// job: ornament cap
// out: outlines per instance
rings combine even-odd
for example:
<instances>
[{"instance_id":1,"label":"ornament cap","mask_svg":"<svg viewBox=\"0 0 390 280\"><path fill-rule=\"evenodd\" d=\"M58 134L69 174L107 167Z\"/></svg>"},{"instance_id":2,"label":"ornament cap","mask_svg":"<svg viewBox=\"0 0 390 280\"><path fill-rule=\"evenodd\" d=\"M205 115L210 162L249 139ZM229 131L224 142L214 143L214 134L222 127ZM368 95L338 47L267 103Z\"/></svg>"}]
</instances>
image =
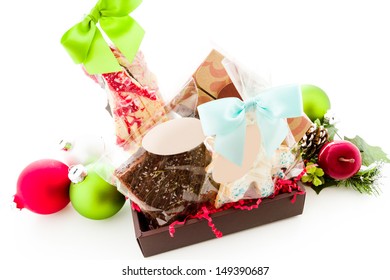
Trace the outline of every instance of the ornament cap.
<instances>
[{"instance_id":1,"label":"ornament cap","mask_svg":"<svg viewBox=\"0 0 390 280\"><path fill-rule=\"evenodd\" d=\"M59 143L59 145L60 149L64 151L68 151L72 149L74 145L72 140L66 139L62 139Z\"/></svg>"},{"instance_id":2,"label":"ornament cap","mask_svg":"<svg viewBox=\"0 0 390 280\"><path fill-rule=\"evenodd\" d=\"M81 164L79 164L69 168L68 178L74 183L76 184L82 182L88 174L87 168Z\"/></svg>"}]
</instances>

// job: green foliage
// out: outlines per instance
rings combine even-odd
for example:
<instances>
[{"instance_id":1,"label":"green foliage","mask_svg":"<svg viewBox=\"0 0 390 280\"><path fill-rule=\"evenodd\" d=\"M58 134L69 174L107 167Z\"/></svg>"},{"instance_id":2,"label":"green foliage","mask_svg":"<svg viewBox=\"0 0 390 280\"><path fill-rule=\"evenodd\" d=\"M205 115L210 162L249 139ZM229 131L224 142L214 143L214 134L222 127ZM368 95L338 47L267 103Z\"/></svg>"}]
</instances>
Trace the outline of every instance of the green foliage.
<instances>
[{"instance_id":1,"label":"green foliage","mask_svg":"<svg viewBox=\"0 0 390 280\"><path fill-rule=\"evenodd\" d=\"M335 180L325 175L323 178L324 178L324 183L318 186L311 186L312 189L318 194L324 189L329 187L333 187L336 186L337 182L335 182Z\"/></svg>"},{"instance_id":2,"label":"green foliage","mask_svg":"<svg viewBox=\"0 0 390 280\"><path fill-rule=\"evenodd\" d=\"M344 137L344 140L350 141L351 142L357 146L361 153L362 157L362 165L367 166L369 166L374 163L378 161L387 162L385 163L390 163L390 160L380 147L375 146L371 146L364 141L360 136L357 136L353 138Z\"/></svg>"},{"instance_id":3,"label":"green foliage","mask_svg":"<svg viewBox=\"0 0 390 280\"><path fill-rule=\"evenodd\" d=\"M328 141L333 141L335 136L339 134L337 134L338 129L333 125L327 125L323 126L327 129L328 135Z\"/></svg>"},{"instance_id":4,"label":"green foliage","mask_svg":"<svg viewBox=\"0 0 390 280\"><path fill-rule=\"evenodd\" d=\"M377 162L367 167L363 166L355 175L350 178L343 180L336 180L331 178L325 174L323 177L324 181L323 184L316 186L315 185L311 186L314 191L318 194L324 189L330 187L344 187L351 188L363 194L375 195L379 195L380 191L380 187L379 180L381 177L381 170L383 166L383 162Z\"/></svg>"},{"instance_id":5,"label":"green foliage","mask_svg":"<svg viewBox=\"0 0 390 280\"><path fill-rule=\"evenodd\" d=\"M352 177L344 180L336 180L324 174L323 170L317 166L318 155L314 155L306 164L306 174L301 178L301 182L309 186L318 194L324 189L330 187L344 187L351 188L361 193L378 195L380 191L379 186L379 178L381 178L381 170L384 163L390 163L390 159L384 151L380 147L367 144L365 140L359 136L352 138L344 137L344 140L349 141L358 147L361 153L362 159L362 165L360 170ZM319 126L323 126L327 129L328 137L328 141L333 141L336 135L339 139L343 139L339 135L334 118L331 116L330 118L326 117L322 122L318 119L313 122Z\"/></svg>"},{"instance_id":6,"label":"green foliage","mask_svg":"<svg viewBox=\"0 0 390 280\"><path fill-rule=\"evenodd\" d=\"M350 187L357 191L361 193L372 194L379 195L379 188L378 179L381 178L381 171L383 164L382 162L377 162L372 164L368 167L364 167L356 174L352 177L338 182L337 186L341 186Z\"/></svg>"},{"instance_id":7,"label":"green foliage","mask_svg":"<svg viewBox=\"0 0 390 280\"><path fill-rule=\"evenodd\" d=\"M324 118L324 120L322 124L327 131L328 133L328 141L333 141L336 135L338 136L337 132L339 131L335 125L336 122L334 122L327 118Z\"/></svg>"},{"instance_id":8,"label":"green foliage","mask_svg":"<svg viewBox=\"0 0 390 280\"><path fill-rule=\"evenodd\" d=\"M313 164L310 164L306 166L306 174L302 177L301 181L304 183L310 183L316 186L322 185L325 181L323 177L324 175L324 171L320 168Z\"/></svg>"}]
</instances>

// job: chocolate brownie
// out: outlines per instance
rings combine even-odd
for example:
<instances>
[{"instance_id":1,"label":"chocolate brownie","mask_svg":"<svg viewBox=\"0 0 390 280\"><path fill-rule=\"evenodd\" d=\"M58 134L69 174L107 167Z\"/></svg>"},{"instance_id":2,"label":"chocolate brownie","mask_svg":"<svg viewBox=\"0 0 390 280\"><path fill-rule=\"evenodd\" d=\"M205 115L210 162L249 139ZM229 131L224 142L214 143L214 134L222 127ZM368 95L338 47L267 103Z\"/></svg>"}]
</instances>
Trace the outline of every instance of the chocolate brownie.
<instances>
[{"instance_id":1,"label":"chocolate brownie","mask_svg":"<svg viewBox=\"0 0 390 280\"><path fill-rule=\"evenodd\" d=\"M129 160L116 170L116 175L119 180L130 192L130 200L133 196L135 202L141 202L139 206L147 216L151 219L151 223L154 227L165 225L182 216L193 214L197 211L198 203L204 201L209 194L208 191L215 187L205 169L211 163L211 154L203 143L190 151L174 155L163 156L150 153L141 148L137 153L132 156Z\"/></svg>"}]
</instances>

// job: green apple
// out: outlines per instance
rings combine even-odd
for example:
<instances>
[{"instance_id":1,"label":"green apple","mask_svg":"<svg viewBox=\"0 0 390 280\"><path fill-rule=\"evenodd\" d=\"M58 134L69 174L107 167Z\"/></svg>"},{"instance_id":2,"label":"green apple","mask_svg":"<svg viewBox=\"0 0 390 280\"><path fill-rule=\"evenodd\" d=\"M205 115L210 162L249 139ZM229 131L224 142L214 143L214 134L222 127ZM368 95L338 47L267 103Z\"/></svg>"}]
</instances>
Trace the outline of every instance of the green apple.
<instances>
[{"instance_id":1,"label":"green apple","mask_svg":"<svg viewBox=\"0 0 390 280\"><path fill-rule=\"evenodd\" d=\"M86 167L87 172L81 173L78 180L72 180L69 192L71 204L78 213L87 218L97 220L106 219L116 214L123 206L126 200L125 196L118 191L116 187L110 184L100 177L93 168L90 168ZM70 170L69 177L79 171L77 168L81 169L83 167L77 166Z\"/></svg>"},{"instance_id":2,"label":"green apple","mask_svg":"<svg viewBox=\"0 0 390 280\"><path fill-rule=\"evenodd\" d=\"M301 85L302 98L303 104L303 109L305 113L313 122L317 119L322 121L324 116L331 107L331 104L328 95L320 88L313 85L307 84L305 85Z\"/></svg>"}]
</instances>

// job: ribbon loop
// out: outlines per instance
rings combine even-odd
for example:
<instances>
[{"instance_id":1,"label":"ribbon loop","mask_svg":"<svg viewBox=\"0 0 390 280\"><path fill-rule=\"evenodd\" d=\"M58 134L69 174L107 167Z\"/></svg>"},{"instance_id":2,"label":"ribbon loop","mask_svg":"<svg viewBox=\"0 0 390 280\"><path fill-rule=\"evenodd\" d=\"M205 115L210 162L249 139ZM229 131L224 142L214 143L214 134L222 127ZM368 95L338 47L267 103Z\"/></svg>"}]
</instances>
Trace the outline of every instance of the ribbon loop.
<instances>
[{"instance_id":1,"label":"ribbon loop","mask_svg":"<svg viewBox=\"0 0 390 280\"><path fill-rule=\"evenodd\" d=\"M242 166L244 146L246 134L246 112L252 111L256 111L256 122L261 134L263 146L268 156L271 156L287 135L288 131L288 126L285 118L290 117L296 117L303 114L301 93L299 85L290 85L281 87L274 87L259 93L258 95L243 102L237 98L224 98L209 102L198 106L198 111L204 133L209 136L215 136L215 150L220 154L232 162L240 166Z\"/></svg>"},{"instance_id":2,"label":"ribbon loop","mask_svg":"<svg viewBox=\"0 0 390 280\"><path fill-rule=\"evenodd\" d=\"M114 45L119 49L130 62L134 59L144 36L144 30L134 19L129 16L129 13L139 6L142 0L99 0L84 20L70 28L61 38L61 43L65 48L73 60L77 64L84 64L86 71L90 74L97 74L121 71L122 69L109 47L97 25L99 23L101 28Z\"/></svg>"}]
</instances>

